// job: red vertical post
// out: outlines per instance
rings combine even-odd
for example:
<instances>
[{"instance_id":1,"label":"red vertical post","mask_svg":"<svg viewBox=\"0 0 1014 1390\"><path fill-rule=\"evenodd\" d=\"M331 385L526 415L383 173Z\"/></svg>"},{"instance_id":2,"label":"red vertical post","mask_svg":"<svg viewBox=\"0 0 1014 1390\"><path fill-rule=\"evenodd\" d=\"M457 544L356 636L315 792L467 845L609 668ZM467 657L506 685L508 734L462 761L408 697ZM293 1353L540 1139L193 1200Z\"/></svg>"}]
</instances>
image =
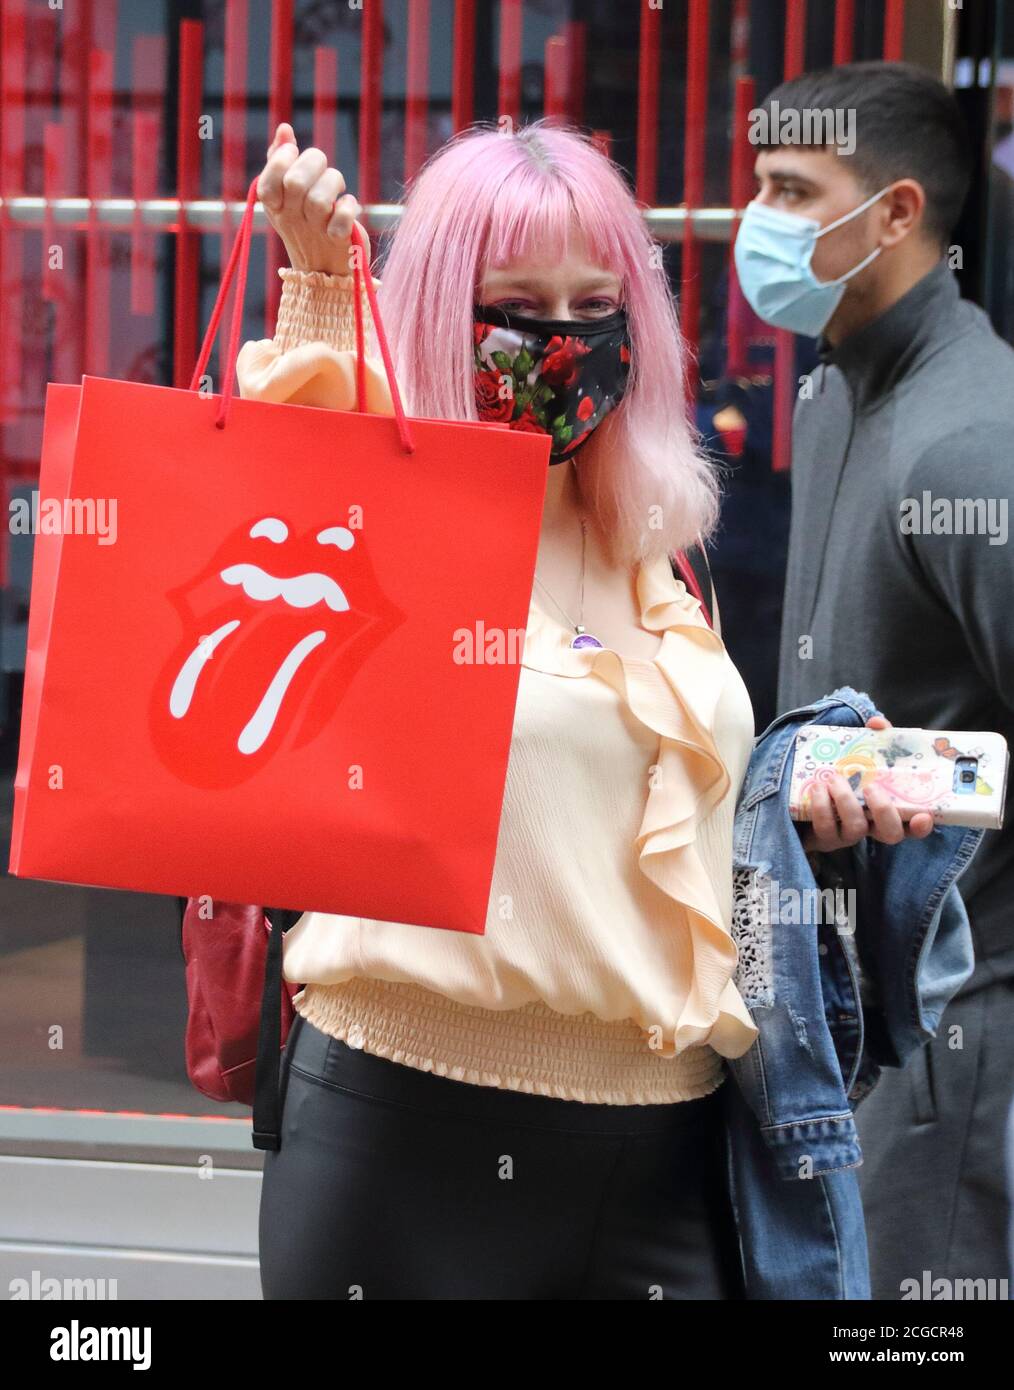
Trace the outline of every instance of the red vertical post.
<instances>
[{"instance_id":1,"label":"red vertical post","mask_svg":"<svg viewBox=\"0 0 1014 1390\"><path fill-rule=\"evenodd\" d=\"M475 0L455 0L453 38L452 95L452 128L455 133L472 124L474 116L475 33L476 27Z\"/></svg>"},{"instance_id":2,"label":"red vertical post","mask_svg":"<svg viewBox=\"0 0 1014 1390\"><path fill-rule=\"evenodd\" d=\"M499 73L497 118L508 116L514 125L519 122L521 111L522 0L500 0Z\"/></svg>"},{"instance_id":3,"label":"red vertical post","mask_svg":"<svg viewBox=\"0 0 1014 1390\"><path fill-rule=\"evenodd\" d=\"M136 203L131 232L131 256L130 289L131 312L138 315L152 315L155 304L156 256L156 234L144 224L139 202L156 196L162 126L162 77L165 59L165 43L162 35L144 35L135 38L132 55L131 102L132 168L132 196Z\"/></svg>"},{"instance_id":4,"label":"red vertical post","mask_svg":"<svg viewBox=\"0 0 1014 1390\"><path fill-rule=\"evenodd\" d=\"M730 79L734 90L737 82L748 75L749 64L750 14L750 0L733 0L730 21Z\"/></svg>"},{"instance_id":5,"label":"red vertical post","mask_svg":"<svg viewBox=\"0 0 1014 1390\"><path fill-rule=\"evenodd\" d=\"M52 250L58 239L52 209L52 200L65 194L65 128L61 122L45 121L43 129L43 191L45 202L41 242L41 297L43 301L58 305L67 277L66 263L55 271L51 263ZM59 340L60 334L54 334L55 340Z\"/></svg>"},{"instance_id":6,"label":"red vertical post","mask_svg":"<svg viewBox=\"0 0 1014 1390\"><path fill-rule=\"evenodd\" d=\"M707 120L707 92L709 53L709 0L690 0L688 22L684 155L684 203L687 213L681 260L681 327L688 349L687 403L690 408L696 397L696 358L699 349L701 249L692 224L692 212L704 203L704 175Z\"/></svg>"},{"instance_id":7,"label":"red vertical post","mask_svg":"<svg viewBox=\"0 0 1014 1390\"><path fill-rule=\"evenodd\" d=\"M647 4L649 0L641 0L638 71L638 101L635 176L635 193L639 202L650 208L657 203L658 105L662 11Z\"/></svg>"},{"instance_id":8,"label":"red vertical post","mask_svg":"<svg viewBox=\"0 0 1014 1390\"><path fill-rule=\"evenodd\" d=\"M338 104L338 51L318 45L314 51L314 76L312 145L329 153L333 166L341 168L338 144L337 114Z\"/></svg>"},{"instance_id":9,"label":"red vertical post","mask_svg":"<svg viewBox=\"0 0 1014 1390\"><path fill-rule=\"evenodd\" d=\"M905 0L886 0L883 42L883 58L888 61L899 61L904 57Z\"/></svg>"},{"instance_id":10,"label":"red vertical post","mask_svg":"<svg viewBox=\"0 0 1014 1390\"><path fill-rule=\"evenodd\" d=\"M113 134L112 117L114 68L112 52L94 48L91 53L89 70L87 191L92 203L89 209L86 248L85 370L90 375L106 376L110 375L110 262L108 236L100 227L94 205L95 201L112 195L112 156Z\"/></svg>"},{"instance_id":11,"label":"red vertical post","mask_svg":"<svg viewBox=\"0 0 1014 1390\"><path fill-rule=\"evenodd\" d=\"M427 152L429 55L430 9L429 0L409 0L408 20L404 149L404 178L406 183L412 179L425 160Z\"/></svg>"},{"instance_id":12,"label":"red vertical post","mask_svg":"<svg viewBox=\"0 0 1014 1390\"><path fill-rule=\"evenodd\" d=\"M740 213L752 199L754 153L748 137L749 113L755 106L755 83L753 78L744 76L737 79L735 85L730 190L731 207ZM748 331L752 313L740 289L735 266L734 247L738 226L737 220L730 243L728 263L727 332L727 352L726 375L730 377L746 375L749 368Z\"/></svg>"},{"instance_id":13,"label":"red vertical post","mask_svg":"<svg viewBox=\"0 0 1014 1390\"><path fill-rule=\"evenodd\" d=\"M79 195L85 193L87 173L87 101L92 25L92 0L85 0L63 14L60 20L62 31L59 89L60 106L67 129L64 154L67 190ZM77 327L74 332L52 342L54 378L61 381L78 381L84 370L84 340ZM75 229L74 237L68 239L73 246L74 268L65 292L72 305L71 311L77 326L84 322L86 295L84 277L81 271L86 242L79 229Z\"/></svg>"},{"instance_id":14,"label":"red vertical post","mask_svg":"<svg viewBox=\"0 0 1014 1390\"><path fill-rule=\"evenodd\" d=\"M555 35L546 40L544 59L544 115L560 122L565 122L568 116L569 98L569 66L566 42L563 36Z\"/></svg>"},{"instance_id":15,"label":"red vertical post","mask_svg":"<svg viewBox=\"0 0 1014 1390\"><path fill-rule=\"evenodd\" d=\"M26 94L26 41L25 0L7 0L0 11L3 57L0 67L0 99L3 115L0 125L0 196L6 200L24 191L25 114ZM5 203L0 208L0 392L0 425L15 420L19 411L22 361L24 261L24 235L12 222ZM0 435L0 466L6 468L8 432L5 428Z\"/></svg>"},{"instance_id":16,"label":"red vertical post","mask_svg":"<svg viewBox=\"0 0 1014 1390\"><path fill-rule=\"evenodd\" d=\"M795 388L795 337L790 331L778 329L775 336L772 465L774 471L786 471L791 465L791 433ZM805 60L806 0L787 0L784 48L784 77L789 79L802 73Z\"/></svg>"},{"instance_id":17,"label":"red vertical post","mask_svg":"<svg viewBox=\"0 0 1014 1390\"><path fill-rule=\"evenodd\" d=\"M180 23L178 89L176 194L181 206L176 229L176 270L174 288L174 348L173 383L182 390L190 381L197 356L197 324L199 289L200 232L188 225L185 203L198 197L201 185L201 142L199 127L202 98L203 46L203 25L201 21L186 19Z\"/></svg>"},{"instance_id":18,"label":"red vertical post","mask_svg":"<svg viewBox=\"0 0 1014 1390\"><path fill-rule=\"evenodd\" d=\"M358 201L363 205L378 202L380 194L380 126L382 103L383 63L383 0L367 0L362 13L362 34L360 80L360 95L359 188L355 190Z\"/></svg>"},{"instance_id":19,"label":"red vertical post","mask_svg":"<svg viewBox=\"0 0 1014 1390\"><path fill-rule=\"evenodd\" d=\"M224 269L235 234L235 225L230 213L229 203L245 199L248 183L246 176L246 107L248 52L248 0L231 0L225 7L225 26L223 72L221 195L225 204L223 211L220 250L220 271ZM225 346L221 340L215 348L218 377L222 375ZM230 306L235 297L235 283L230 292Z\"/></svg>"},{"instance_id":20,"label":"red vertical post","mask_svg":"<svg viewBox=\"0 0 1014 1390\"><path fill-rule=\"evenodd\" d=\"M602 128L595 128L590 133L591 142L606 158L611 158L612 144L612 136L610 131Z\"/></svg>"},{"instance_id":21,"label":"red vertical post","mask_svg":"<svg viewBox=\"0 0 1014 1390\"><path fill-rule=\"evenodd\" d=\"M854 0L836 0L834 26L833 62L835 66L852 62L854 50Z\"/></svg>"},{"instance_id":22,"label":"red vertical post","mask_svg":"<svg viewBox=\"0 0 1014 1390\"><path fill-rule=\"evenodd\" d=\"M587 26L585 22L572 20L565 23L564 34L567 41L569 60L569 84L568 103L571 119L575 124L583 125L585 118L585 96L587 57Z\"/></svg>"},{"instance_id":23,"label":"red vertical post","mask_svg":"<svg viewBox=\"0 0 1014 1390\"><path fill-rule=\"evenodd\" d=\"M271 21L268 128L265 149L272 142L278 124L284 122L292 123L293 26L294 0L272 0ZM279 237L269 231L265 241L265 331L267 335L273 334L281 292L281 282L277 273L279 267L285 262L284 247ZM244 173L244 181L249 184Z\"/></svg>"}]
</instances>

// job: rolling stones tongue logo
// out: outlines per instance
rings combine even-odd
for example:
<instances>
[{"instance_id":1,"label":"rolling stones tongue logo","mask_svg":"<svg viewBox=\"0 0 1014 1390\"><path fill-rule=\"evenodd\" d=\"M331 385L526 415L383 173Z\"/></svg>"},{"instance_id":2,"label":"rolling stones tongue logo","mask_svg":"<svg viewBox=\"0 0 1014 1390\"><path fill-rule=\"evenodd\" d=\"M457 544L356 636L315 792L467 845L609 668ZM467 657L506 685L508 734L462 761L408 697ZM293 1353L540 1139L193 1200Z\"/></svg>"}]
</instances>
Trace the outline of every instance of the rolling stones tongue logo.
<instances>
[{"instance_id":1,"label":"rolling stones tongue logo","mask_svg":"<svg viewBox=\"0 0 1014 1390\"><path fill-rule=\"evenodd\" d=\"M361 534L335 524L293 539L283 519L265 516L231 536L194 582L168 595L180 615L184 632L157 679L149 713L149 726L156 753L173 773L188 784L208 789L235 786L250 777L284 745L296 749L315 739L332 718L353 677L371 653L405 620L405 614L382 595Z\"/></svg>"}]
</instances>

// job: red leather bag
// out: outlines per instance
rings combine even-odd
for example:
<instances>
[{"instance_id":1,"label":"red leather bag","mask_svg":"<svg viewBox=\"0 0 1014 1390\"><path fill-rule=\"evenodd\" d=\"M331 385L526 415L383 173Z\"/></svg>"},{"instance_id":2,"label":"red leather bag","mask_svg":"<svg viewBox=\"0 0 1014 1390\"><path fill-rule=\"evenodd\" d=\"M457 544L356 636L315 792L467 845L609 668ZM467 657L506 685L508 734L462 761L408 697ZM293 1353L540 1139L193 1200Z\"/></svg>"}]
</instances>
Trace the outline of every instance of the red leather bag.
<instances>
[{"instance_id":1,"label":"red leather bag","mask_svg":"<svg viewBox=\"0 0 1014 1390\"><path fill-rule=\"evenodd\" d=\"M273 923L283 932L300 914L203 898L180 899L182 918L181 946L185 963L188 1012L185 1039L186 1074L196 1089L213 1100L254 1105L261 1009ZM284 1048L295 1013L292 1001L301 986L281 980L279 1047Z\"/></svg>"}]
</instances>

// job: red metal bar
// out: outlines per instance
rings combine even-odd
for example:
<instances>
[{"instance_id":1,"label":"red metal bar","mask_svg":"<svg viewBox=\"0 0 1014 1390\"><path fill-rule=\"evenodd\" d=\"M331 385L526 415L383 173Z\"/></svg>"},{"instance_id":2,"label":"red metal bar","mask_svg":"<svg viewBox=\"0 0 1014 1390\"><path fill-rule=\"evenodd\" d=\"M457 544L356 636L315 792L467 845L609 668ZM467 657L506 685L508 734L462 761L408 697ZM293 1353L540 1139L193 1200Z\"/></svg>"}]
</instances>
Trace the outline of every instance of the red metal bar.
<instances>
[{"instance_id":1,"label":"red metal bar","mask_svg":"<svg viewBox=\"0 0 1014 1390\"><path fill-rule=\"evenodd\" d=\"M700 330L701 249L689 215L704 203L704 172L707 124L707 92L709 51L709 0L690 0L688 18L684 151L684 203L688 214L681 256L681 328L688 350L688 373L698 354ZM696 368L686 384L688 407L696 400Z\"/></svg>"},{"instance_id":2,"label":"red metal bar","mask_svg":"<svg viewBox=\"0 0 1014 1390\"><path fill-rule=\"evenodd\" d=\"M132 108L132 197L138 201L156 196L163 107L162 77L165 60L165 41L162 35L143 35L136 38L133 45L131 94ZM134 215L131 234L131 261L130 284L131 312L138 315L152 315L155 308L157 249L156 234L145 226L138 206Z\"/></svg>"},{"instance_id":3,"label":"red metal bar","mask_svg":"<svg viewBox=\"0 0 1014 1390\"><path fill-rule=\"evenodd\" d=\"M100 229L93 202L112 195L113 106L114 61L112 51L92 49L89 72L87 192L92 202L89 208L86 247L85 294L85 372L90 375L105 376L110 375L110 319L111 279L108 235Z\"/></svg>"},{"instance_id":4,"label":"red metal bar","mask_svg":"<svg viewBox=\"0 0 1014 1390\"><path fill-rule=\"evenodd\" d=\"M177 180L176 195L182 205L176 232L176 270L174 288L174 348L173 381L177 388L184 389L190 380L197 355L197 327L199 288L200 232L188 226L182 204L199 196L201 180L201 158L202 142L198 136L202 104L203 48L203 22L187 19L180 23L179 48L177 139Z\"/></svg>"},{"instance_id":5,"label":"red metal bar","mask_svg":"<svg viewBox=\"0 0 1014 1390\"><path fill-rule=\"evenodd\" d=\"M144 226L140 208L136 207L132 224L130 272L130 306L132 314L150 316L155 312L157 264L156 232ZM161 111L140 111L135 109L132 121L133 152L132 171L132 197L137 201L157 196L158 162L154 155L161 143Z\"/></svg>"},{"instance_id":6,"label":"red metal bar","mask_svg":"<svg viewBox=\"0 0 1014 1390\"><path fill-rule=\"evenodd\" d=\"M40 252L41 297L43 301L57 304L62 296L62 288L67 279L66 248L57 244L58 238L50 200L66 194L65 173L65 142L66 129L60 122L46 121L43 128L43 190L45 202ZM51 262L54 249L59 249L62 265L54 267Z\"/></svg>"},{"instance_id":7,"label":"red metal bar","mask_svg":"<svg viewBox=\"0 0 1014 1390\"><path fill-rule=\"evenodd\" d=\"M515 125L520 121L521 108L522 0L500 0L499 69L498 100L497 114L499 118L508 117Z\"/></svg>"},{"instance_id":8,"label":"red metal bar","mask_svg":"<svg viewBox=\"0 0 1014 1390\"><path fill-rule=\"evenodd\" d=\"M836 0L834 26L833 64L838 65L852 62L854 52L854 0Z\"/></svg>"},{"instance_id":9,"label":"red metal bar","mask_svg":"<svg viewBox=\"0 0 1014 1390\"><path fill-rule=\"evenodd\" d=\"M380 125L382 104L383 50L383 0L372 0L363 8L360 78L360 97L359 188L355 190L358 202L363 205L379 201L380 187Z\"/></svg>"},{"instance_id":10,"label":"red metal bar","mask_svg":"<svg viewBox=\"0 0 1014 1390\"><path fill-rule=\"evenodd\" d=\"M786 0L784 42L784 78L788 80L802 74L805 65L806 9L806 0Z\"/></svg>"},{"instance_id":11,"label":"red metal bar","mask_svg":"<svg viewBox=\"0 0 1014 1390\"><path fill-rule=\"evenodd\" d=\"M245 156L248 30L248 0L230 0L225 6L222 125L222 159L221 178L222 196L226 199L245 199L247 187ZM230 242L235 231L227 214L223 223L223 234Z\"/></svg>"},{"instance_id":12,"label":"red metal bar","mask_svg":"<svg viewBox=\"0 0 1014 1390\"><path fill-rule=\"evenodd\" d=\"M657 204L658 109L662 11L647 4L649 0L642 0L640 19L638 75L638 103L635 174L635 193L639 202L649 207Z\"/></svg>"},{"instance_id":13,"label":"red metal bar","mask_svg":"<svg viewBox=\"0 0 1014 1390\"><path fill-rule=\"evenodd\" d=\"M407 38L404 153L404 177L406 182L412 179L426 158L427 149L430 0L409 0Z\"/></svg>"},{"instance_id":14,"label":"red metal bar","mask_svg":"<svg viewBox=\"0 0 1014 1390\"><path fill-rule=\"evenodd\" d=\"M741 212L753 196L754 181L753 176L754 152L749 140L749 113L756 104L754 78L743 76L735 81L732 150L730 177L730 201L733 208ZM735 234L730 243L728 263L727 330L727 352L726 375L730 377L747 375L749 367L749 346L748 341L751 313L739 285L733 252Z\"/></svg>"},{"instance_id":15,"label":"red metal bar","mask_svg":"<svg viewBox=\"0 0 1014 1390\"><path fill-rule=\"evenodd\" d=\"M452 90L452 128L455 133L472 124L474 116L475 31L476 27L475 0L456 0L454 12Z\"/></svg>"},{"instance_id":16,"label":"red metal bar","mask_svg":"<svg viewBox=\"0 0 1014 1390\"><path fill-rule=\"evenodd\" d=\"M249 20L248 0L229 0L225 7L222 120L222 157L221 180L222 197L226 202L246 200L249 182L246 176L246 116ZM224 270L235 236L236 227L227 205L222 214L219 269ZM215 343L216 381L224 376L224 354L228 347L223 343Z\"/></svg>"},{"instance_id":17,"label":"red metal bar","mask_svg":"<svg viewBox=\"0 0 1014 1390\"><path fill-rule=\"evenodd\" d=\"M793 333L780 329L775 334L772 465L774 471L787 471L791 464L791 432L795 385L795 339ZM784 51L784 77L789 80L803 72L805 60L806 0L786 0L786 13Z\"/></svg>"},{"instance_id":18,"label":"red metal bar","mask_svg":"<svg viewBox=\"0 0 1014 1390\"><path fill-rule=\"evenodd\" d=\"M329 153L333 166L340 168L339 156L337 118L338 100L338 50L317 46L314 51L313 131L312 136L312 145Z\"/></svg>"},{"instance_id":19,"label":"red metal bar","mask_svg":"<svg viewBox=\"0 0 1014 1390\"><path fill-rule=\"evenodd\" d=\"M583 125L585 120L585 108L587 33L587 24L583 21L566 21L564 28L564 35L567 41L569 57L569 88L568 101L571 120L576 124Z\"/></svg>"},{"instance_id":20,"label":"red metal bar","mask_svg":"<svg viewBox=\"0 0 1014 1390\"><path fill-rule=\"evenodd\" d=\"M272 0L271 22L268 129L265 148L272 142L277 127L282 121L292 124L292 88L294 32L293 25L294 0ZM284 247L278 236L267 235L265 242L265 336L273 336L281 293L281 281L277 273L279 267L285 263ZM329 147L322 146L330 154Z\"/></svg>"},{"instance_id":21,"label":"red metal bar","mask_svg":"<svg viewBox=\"0 0 1014 1390\"><path fill-rule=\"evenodd\" d=\"M569 69L568 56L565 38L559 34L548 38L545 45L544 66L544 115L560 122L565 122L568 116L569 102Z\"/></svg>"},{"instance_id":22,"label":"red metal bar","mask_svg":"<svg viewBox=\"0 0 1014 1390\"><path fill-rule=\"evenodd\" d=\"M93 15L92 0L84 0L69 12L65 9L61 24L65 25L62 36L59 95L61 108L68 123L68 135L65 145L67 187L77 193L85 190L88 145L87 99ZM63 341L53 343L54 365L58 380L78 381L84 370L84 343L80 331L76 330ZM74 239L75 271L68 287L73 300L74 321L78 326L84 321L86 295L84 277L80 270L85 252L85 238L78 232Z\"/></svg>"},{"instance_id":23,"label":"red metal bar","mask_svg":"<svg viewBox=\"0 0 1014 1390\"><path fill-rule=\"evenodd\" d=\"M611 158L612 144L612 135L610 131L602 128L595 128L590 133L591 143L604 155L608 158Z\"/></svg>"},{"instance_id":24,"label":"red metal bar","mask_svg":"<svg viewBox=\"0 0 1014 1390\"><path fill-rule=\"evenodd\" d=\"M750 0L733 0L730 21L730 80L735 88L736 81L748 75L749 61L750 17Z\"/></svg>"},{"instance_id":25,"label":"red metal bar","mask_svg":"<svg viewBox=\"0 0 1014 1390\"><path fill-rule=\"evenodd\" d=\"M904 55L905 0L886 0L883 46L883 58L888 61L901 61Z\"/></svg>"},{"instance_id":26,"label":"red metal bar","mask_svg":"<svg viewBox=\"0 0 1014 1390\"><path fill-rule=\"evenodd\" d=\"M11 432L5 427L19 415L22 366L24 271L24 234L13 225L4 203L0 210L0 426L0 467L6 468ZM0 12L3 58L0 64L0 108L4 117L0 123L0 195L5 199L24 191L26 67L26 33L25 0L6 0Z\"/></svg>"}]
</instances>

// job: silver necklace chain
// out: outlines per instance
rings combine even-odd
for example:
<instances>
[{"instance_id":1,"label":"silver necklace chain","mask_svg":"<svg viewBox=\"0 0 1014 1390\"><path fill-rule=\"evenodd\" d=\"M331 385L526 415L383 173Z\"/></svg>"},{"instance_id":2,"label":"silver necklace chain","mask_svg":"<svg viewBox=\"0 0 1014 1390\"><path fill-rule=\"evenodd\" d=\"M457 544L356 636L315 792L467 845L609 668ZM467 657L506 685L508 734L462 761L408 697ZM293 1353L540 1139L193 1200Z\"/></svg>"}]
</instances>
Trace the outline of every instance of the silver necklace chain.
<instances>
[{"instance_id":1,"label":"silver necklace chain","mask_svg":"<svg viewBox=\"0 0 1014 1390\"><path fill-rule=\"evenodd\" d=\"M586 551L586 520L581 517L582 545L581 578L579 622L575 623L571 617L535 573L535 580L546 595L564 617L568 625L573 628L578 635L585 634L583 623L585 573Z\"/></svg>"}]
</instances>

